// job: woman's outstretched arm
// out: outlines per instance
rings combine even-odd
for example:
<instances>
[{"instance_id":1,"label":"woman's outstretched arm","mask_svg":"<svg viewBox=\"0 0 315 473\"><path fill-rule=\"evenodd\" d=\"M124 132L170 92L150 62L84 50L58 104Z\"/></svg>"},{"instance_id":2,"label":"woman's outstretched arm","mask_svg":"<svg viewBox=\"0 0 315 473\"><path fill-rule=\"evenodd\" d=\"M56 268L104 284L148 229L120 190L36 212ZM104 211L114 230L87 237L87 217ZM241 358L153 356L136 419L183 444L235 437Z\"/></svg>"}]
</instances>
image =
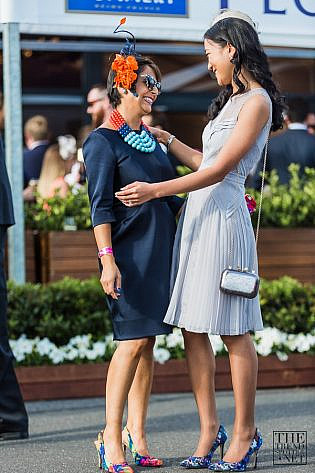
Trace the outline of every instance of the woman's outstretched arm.
<instances>
[{"instance_id":1,"label":"woman's outstretched arm","mask_svg":"<svg viewBox=\"0 0 315 473\"><path fill-rule=\"evenodd\" d=\"M194 171L197 171L201 163L203 157L202 153L186 145L176 138L174 138L170 146L169 150L181 163L189 168ZM171 135L169 132L156 128L150 127L151 132L155 135L159 142L167 146L167 142Z\"/></svg>"},{"instance_id":2,"label":"woman's outstretched arm","mask_svg":"<svg viewBox=\"0 0 315 473\"><path fill-rule=\"evenodd\" d=\"M175 194L194 191L214 184L221 181L229 171L235 168L244 155L248 152L255 142L259 134L269 118L269 105L264 97L260 95L256 95L248 100L244 105L239 115L237 123L228 140L219 153L213 165L207 168L173 180L150 184L146 183L137 182L130 184L115 195L126 205L139 205L149 200Z\"/></svg>"}]
</instances>

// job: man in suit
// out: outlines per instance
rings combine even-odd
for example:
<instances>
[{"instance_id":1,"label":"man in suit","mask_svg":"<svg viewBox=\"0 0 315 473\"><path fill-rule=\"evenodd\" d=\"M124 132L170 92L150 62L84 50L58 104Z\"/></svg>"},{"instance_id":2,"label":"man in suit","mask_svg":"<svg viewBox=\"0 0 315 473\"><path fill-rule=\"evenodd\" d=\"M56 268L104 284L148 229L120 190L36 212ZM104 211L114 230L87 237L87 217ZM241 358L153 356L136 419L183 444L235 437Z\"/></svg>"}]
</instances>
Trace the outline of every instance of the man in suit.
<instances>
[{"instance_id":1,"label":"man in suit","mask_svg":"<svg viewBox=\"0 0 315 473\"><path fill-rule=\"evenodd\" d=\"M48 138L49 133L47 120L44 116L36 115L27 120L24 126L24 134L26 146L23 155L24 185L25 189L28 185L30 180L38 180L40 175L44 155L49 145Z\"/></svg>"},{"instance_id":2,"label":"man in suit","mask_svg":"<svg viewBox=\"0 0 315 473\"><path fill-rule=\"evenodd\" d=\"M296 163L300 165L301 175L305 167L315 167L315 136L309 133L305 121L308 114L308 107L306 102L301 98L290 99L288 104L289 108L287 118L288 129L284 132L270 139L267 158L266 168L267 172L276 169L279 176L279 180L281 184L287 184L290 178L288 167L291 163ZM260 173L262 169L262 162L260 162L255 174L254 187L259 189L261 180Z\"/></svg>"},{"instance_id":3,"label":"man in suit","mask_svg":"<svg viewBox=\"0 0 315 473\"><path fill-rule=\"evenodd\" d=\"M7 230L8 227L14 224L14 220L11 191L6 168L2 140L0 134L0 440L7 440L28 438L28 419L23 400L13 367L13 355L8 342L7 317L7 298L6 279L4 269L4 252Z\"/></svg>"}]
</instances>

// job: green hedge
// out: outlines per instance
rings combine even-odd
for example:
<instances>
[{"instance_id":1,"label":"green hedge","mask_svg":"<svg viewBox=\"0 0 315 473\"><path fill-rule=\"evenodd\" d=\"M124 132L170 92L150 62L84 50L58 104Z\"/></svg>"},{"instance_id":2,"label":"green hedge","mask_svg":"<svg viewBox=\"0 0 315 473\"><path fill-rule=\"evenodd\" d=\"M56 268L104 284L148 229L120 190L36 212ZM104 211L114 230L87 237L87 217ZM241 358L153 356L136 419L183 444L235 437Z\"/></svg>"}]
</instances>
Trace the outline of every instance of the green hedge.
<instances>
[{"instance_id":1,"label":"green hedge","mask_svg":"<svg viewBox=\"0 0 315 473\"><path fill-rule=\"evenodd\" d=\"M111 332L111 326L105 296L99 282L96 278L83 281L67 278L60 281L46 285L34 284L17 285L11 282L8 283L8 321L10 338L15 339L24 334L31 339L37 336L41 338L47 337L53 342L59 345L68 343L69 337L91 333L96 340Z\"/></svg>"},{"instance_id":2,"label":"green hedge","mask_svg":"<svg viewBox=\"0 0 315 473\"><path fill-rule=\"evenodd\" d=\"M300 167L296 164L290 164L289 169L291 176L289 185L280 185L277 173L273 171L267 176L263 202L263 211L261 225L267 227L307 227L315 225L315 168L305 168L302 177L300 173ZM81 188L74 193L70 191L64 200L58 196L48 199L38 198L36 203L25 203L25 220L27 228L42 231L63 231L67 217L71 217L78 230L82 230L91 228L90 210L86 185ZM178 166L178 174L183 175L191 172L186 166ZM258 204L260 192L249 189L246 191L254 195ZM257 212L252 217L254 226L256 224Z\"/></svg>"},{"instance_id":3,"label":"green hedge","mask_svg":"<svg viewBox=\"0 0 315 473\"><path fill-rule=\"evenodd\" d=\"M103 291L98 280L94 278L84 281L68 278L60 281L46 285L32 284L19 285L9 282L8 287L8 314L9 334L11 339L17 339L21 334L25 334L28 338L47 337L58 345L66 344L71 337L90 333L95 341L112 332L108 309ZM289 333L308 333L315 327L315 286L304 285L289 277L285 277L272 281L262 280L260 293L264 322L266 326L275 327L282 331Z\"/></svg>"},{"instance_id":4,"label":"green hedge","mask_svg":"<svg viewBox=\"0 0 315 473\"><path fill-rule=\"evenodd\" d=\"M302 173L299 164L291 163L288 168L291 177L289 183L285 185L279 184L279 178L276 171L272 169L271 173L266 173L266 178L263 198L261 227L284 227L288 228L301 227L313 227L315 224L315 168L305 168ZM247 192L254 196L258 207L260 198L260 191L247 188ZM185 175L191 172L186 166L178 166L178 171L181 176ZM252 215L252 221L255 228L256 225L258 211Z\"/></svg>"}]
</instances>

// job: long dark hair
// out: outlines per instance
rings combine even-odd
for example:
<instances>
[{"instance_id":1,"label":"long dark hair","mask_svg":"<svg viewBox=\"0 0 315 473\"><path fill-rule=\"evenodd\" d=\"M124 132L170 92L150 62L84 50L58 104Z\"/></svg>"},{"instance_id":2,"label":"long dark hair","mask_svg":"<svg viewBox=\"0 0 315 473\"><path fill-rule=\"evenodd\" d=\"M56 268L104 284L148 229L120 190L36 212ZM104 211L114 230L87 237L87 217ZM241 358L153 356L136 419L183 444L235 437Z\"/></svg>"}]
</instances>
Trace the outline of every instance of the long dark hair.
<instances>
[{"instance_id":1,"label":"long dark hair","mask_svg":"<svg viewBox=\"0 0 315 473\"><path fill-rule=\"evenodd\" d=\"M282 127L283 119L282 113L284 108L283 101L279 91L272 79L272 75L269 68L267 57L260 43L257 32L251 25L242 19L234 18L225 18L214 24L204 35L204 39L208 39L213 41L223 47L228 43L235 47L236 51L234 56L231 62L234 64L233 79L238 88L236 94L240 94L245 91L245 87L239 77L243 66L254 78L268 93L272 102L272 124L271 129L274 131ZM208 114L210 119L215 118L226 103L233 92L232 85L226 85L212 102L209 108Z\"/></svg>"},{"instance_id":2,"label":"long dark hair","mask_svg":"<svg viewBox=\"0 0 315 473\"><path fill-rule=\"evenodd\" d=\"M121 102L121 96L118 90L115 86L115 82L114 80L116 76L116 72L110 68L107 81L107 88L108 96L111 104L115 109ZM137 77L141 74L146 66L148 66L153 69L154 72L158 81L161 81L161 73L159 68L155 62L151 58L143 56L135 55L138 65L138 70L136 71ZM135 92L135 88L137 79L133 83L131 89L132 92Z\"/></svg>"}]
</instances>

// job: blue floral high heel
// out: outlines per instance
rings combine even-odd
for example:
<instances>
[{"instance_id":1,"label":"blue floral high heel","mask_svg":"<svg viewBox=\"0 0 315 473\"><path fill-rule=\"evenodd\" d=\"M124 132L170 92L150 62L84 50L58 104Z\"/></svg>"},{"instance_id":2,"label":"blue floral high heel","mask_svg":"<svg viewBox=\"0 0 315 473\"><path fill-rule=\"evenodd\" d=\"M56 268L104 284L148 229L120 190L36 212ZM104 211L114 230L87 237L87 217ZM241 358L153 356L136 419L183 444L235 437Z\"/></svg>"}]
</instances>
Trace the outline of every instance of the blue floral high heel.
<instances>
[{"instance_id":1,"label":"blue floral high heel","mask_svg":"<svg viewBox=\"0 0 315 473\"><path fill-rule=\"evenodd\" d=\"M116 464L110 463L106 457L104 444L103 439L103 432L98 432L98 439L94 443L98 453L98 465L101 470L110 473L134 473L134 470L129 466L127 462L120 464Z\"/></svg>"},{"instance_id":2,"label":"blue floral high heel","mask_svg":"<svg viewBox=\"0 0 315 473\"><path fill-rule=\"evenodd\" d=\"M213 471L236 471L241 472L246 471L247 467L252 460L254 463L253 468L256 469L257 465L258 452L263 443L262 435L257 428L255 434L251 442L249 449L244 457L238 462L227 462L222 460L216 463L210 463L208 468Z\"/></svg>"},{"instance_id":3,"label":"blue floral high heel","mask_svg":"<svg viewBox=\"0 0 315 473\"><path fill-rule=\"evenodd\" d=\"M187 469L197 469L208 468L209 465L214 454L218 447L220 447L220 451L221 459L223 458L224 449L224 445L227 439L227 433L224 426L220 425L217 435L209 452L206 456L202 457L191 456L181 462L179 465Z\"/></svg>"}]
</instances>

